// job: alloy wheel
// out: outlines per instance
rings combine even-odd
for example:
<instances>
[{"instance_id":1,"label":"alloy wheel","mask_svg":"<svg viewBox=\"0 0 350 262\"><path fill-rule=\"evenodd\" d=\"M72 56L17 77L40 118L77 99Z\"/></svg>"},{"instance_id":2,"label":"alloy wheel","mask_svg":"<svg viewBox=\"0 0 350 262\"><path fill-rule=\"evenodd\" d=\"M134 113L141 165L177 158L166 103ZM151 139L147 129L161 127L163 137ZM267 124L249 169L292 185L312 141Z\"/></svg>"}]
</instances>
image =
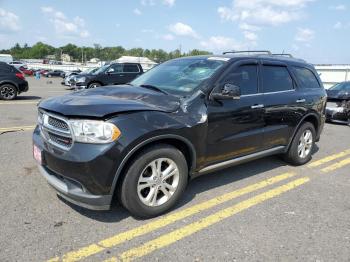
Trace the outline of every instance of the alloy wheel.
<instances>
[{"instance_id":1,"label":"alloy wheel","mask_svg":"<svg viewBox=\"0 0 350 262\"><path fill-rule=\"evenodd\" d=\"M299 140L298 147L298 154L300 158L306 158L310 153L312 148L313 142L313 137L312 132L308 129L307 128L302 134Z\"/></svg>"},{"instance_id":2,"label":"alloy wheel","mask_svg":"<svg viewBox=\"0 0 350 262\"><path fill-rule=\"evenodd\" d=\"M142 203L148 206L152 207L159 206L169 201L175 192L179 184L179 180L180 176L178 167L174 161L168 158L158 158L147 165L140 175L137 186L137 190L138 196Z\"/></svg>"},{"instance_id":3,"label":"alloy wheel","mask_svg":"<svg viewBox=\"0 0 350 262\"><path fill-rule=\"evenodd\" d=\"M16 91L14 87L8 86L4 86L3 88L2 86L0 93L1 97L7 100L9 100L13 99L16 95Z\"/></svg>"}]
</instances>

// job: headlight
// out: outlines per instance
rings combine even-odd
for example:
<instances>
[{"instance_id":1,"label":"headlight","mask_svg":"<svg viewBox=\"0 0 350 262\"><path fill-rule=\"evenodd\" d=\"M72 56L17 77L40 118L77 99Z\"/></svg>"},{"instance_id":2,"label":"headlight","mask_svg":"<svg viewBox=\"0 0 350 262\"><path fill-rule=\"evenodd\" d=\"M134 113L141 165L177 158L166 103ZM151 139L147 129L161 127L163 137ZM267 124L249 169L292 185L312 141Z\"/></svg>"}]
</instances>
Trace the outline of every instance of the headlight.
<instances>
[{"instance_id":1,"label":"headlight","mask_svg":"<svg viewBox=\"0 0 350 262\"><path fill-rule=\"evenodd\" d=\"M112 142L119 138L121 134L120 130L116 126L111 123L106 122L102 121L86 120L70 120L70 125L72 129L75 141L85 143L103 144Z\"/></svg>"},{"instance_id":2,"label":"headlight","mask_svg":"<svg viewBox=\"0 0 350 262\"><path fill-rule=\"evenodd\" d=\"M79 83L81 83L85 82L86 78L87 77L79 77L81 78L76 78L76 82Z\"/></svg>"}]
</instances>

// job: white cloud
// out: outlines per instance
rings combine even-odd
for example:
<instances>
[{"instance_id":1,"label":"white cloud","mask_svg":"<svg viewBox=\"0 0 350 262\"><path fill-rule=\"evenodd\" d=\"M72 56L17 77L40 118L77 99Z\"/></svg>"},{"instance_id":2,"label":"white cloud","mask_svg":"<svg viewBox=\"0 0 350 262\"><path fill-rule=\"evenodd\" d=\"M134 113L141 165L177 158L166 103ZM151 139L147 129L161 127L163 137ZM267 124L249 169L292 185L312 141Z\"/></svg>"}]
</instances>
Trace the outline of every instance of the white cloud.
<instances>
[{"instance_id":1,"label":"white cloud","mask_svg":"<svg viewBox=\"0 0 350 262\"><path fill-rule=\"evenodd\" d=\"M338 4L340 5L330 6L329 9L339 11L344 11L348 8L343 4Z\"/></svg>"},{"instance_id":2,"label":"white cloud","mask_svg":"<svg viewBox=\"0 0 350 262\"><path fill-rule=\"evenodd\" d=\"M251 31L255 32L256 31L260 31L261 29L260 27L252 25L245 23L241 23L239 26L240 29L246 31Z\"/></svg>"},{"instance_id":3,"label":"white cloud","mask_svg":"<svg viewBox=\"0 0 350 262\"><path fill-rule=\"evenodd\" d=\"M315 36L315 32L313 30L306 28L298 28L298 29L297 33L295 37L295 41L300 42L307 43L311 42L314 38Z\"/></svg>"},{"instance_id":4,"label":"white cloud","mask_svg":"<svg viewBox=\"0 0 350 262\"><path fill-rule=\"evenodd\" d=\"M141 32L144 33L153 33L156 32L152 29L142 29Z\"/></svg>"},{"instance_id":5,"label":"white cloud","mask_svg":"<svg viewBox=\"0 0 350 262\"><path fill-rule=\"evenodd\" d=\"M146 6L155 6L156 4L156 0L141 0L141 5ZM169 7L171 7L175 5L176 0L161 0L161 4L165 5Z\"/></svg>"},{"instance_id":6,"label":"white cloud","mask_svg":"<svg viewBox=\"0 0 350 262\"><path fill-rule=\"evenodd\" d=\"M175 2L175 0L163 0L163 4L170 7L174 6Z\"/></svg>"},{"instance_id":7,"label":"white cloud","mask_svg":"<svg viewBox=\"0 0 350 262\"><path fill-rule=\"evenodd\" d=\"M146 6L154 6L155 4L155 0L141 0L141 5Z\"/></svg>"},{"instance_id":8,"label":"white cloud","mask_svg":"<svg viewBox=\"0 0 350 262\"><path fill-rule=\"evenodd\" d=\"M169 41L175 40L174 39L175 37L171 34L166 34L162 36L162 39Z\"/></svg>"},{"instance_id":9,"label":"white cloud","mask_svg":"<svg viewBox=\"0 0 350 262\"><path fill-rule=\"evenodd\" d=\"M238 42L234 39L229 37L221 36L213 36L208 39L209 40L204 40L200 42L200 45L205 48L209 50L216 51L221 51L236 50L240 50L244 49L244 44Z\"/></svg>"},{"instance_id":10,"label":"white cloud","mask_svg":"<svg viewBox=\"0 0 350 262\"><path fill-rule=\"evenodd\" d=\"M47 7L41 7L41 11L49 16L49 20L54 26L56 34L60 37L80 37L85 38L90 36L90 35L89 31L85 28L85 21L82 17L77 16L72 19L68 19L64 13L60 11L58 11L53 8L49 6L45 6Z\"/></svg>"},{"instance_id":11,"label":"white cloud","mask_svg":"<svg viewBox=\"0 0 350 262\"><path fill-rule=\"evenodd\" d=\"M137 8L136 7L133 11L134 14L136 15L140 15L143 13Z\"/></svg>"},{"instance_id":12,"label":"white cloud","mask_svg":"<svg viewBox=\"0 0 350 262\"><path fill-rule=\"evenodd\" d=\"M178 23L170 25L169 28L170 31L176 35L181 36L186 36L195 38L199 38L199 36L192 28L192 27L186 24L179 22Z\"/></svg>"},{"instance_id":13,"label":"white cloud","mask_svg":"<svg viewBox=\"0 0 350 262\"><path fill-rule=\"evenodd\" d=\"M301 10L305 7L308 2L312 2L314 0L249 0L251 1L243 0L234 0L231 6L227 7L225 6L219 7L217 11L222 20L235 21L242 23L249 23L249 25L258 26L276 26L296 20L300 19L302 16Z\"/></svg>"},{"instance_id":14,"label":"white cloud","mask_svg":"<svg viewBox=\"0 0 350 262\"><path fill-rule=\"evenodd\" d=\"M246 40L247 39L248 41L255 42L256 42L258 38L258 35L256 33L248 31L244 31L243 33Z\"/></svg>"},{"instance_id":15,"label":"white cloud","mask_svg":"<svg viewBox=\"0 0 350 262\"><path fill-rule=\"evenodd\" d=\"M337 30L343 29L347 29L350 28L350 23L343 23L339 21L338 22L334 24L333 28Z\"/></svg>"},{"instance_id":16,"label":"white cloud","mask_svg":"<svg viewBox=\"0 0 350 262\"><path fill-rule=\"evenodd\" d=\"M0 8L0 32L6 33L15 32L19 31L20 29L19 17L15 14L11 12L4 9Z\"/></svg>"}]
</instances>

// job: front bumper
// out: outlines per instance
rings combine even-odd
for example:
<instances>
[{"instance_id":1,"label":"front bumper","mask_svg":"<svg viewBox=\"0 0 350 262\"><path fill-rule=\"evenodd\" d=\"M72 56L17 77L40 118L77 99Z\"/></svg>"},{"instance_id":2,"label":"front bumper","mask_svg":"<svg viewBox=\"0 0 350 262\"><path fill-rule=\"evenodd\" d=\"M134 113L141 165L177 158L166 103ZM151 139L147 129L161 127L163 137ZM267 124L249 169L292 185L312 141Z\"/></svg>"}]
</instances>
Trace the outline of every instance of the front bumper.
<instances>
[{"instance_id":1,"label":"front bumper","mask_svg":"<svg viewBox=\"0 0 350 262\"><path fill-rule=\"evenodd\" d=\"M349 118L346 111L343 107L338 107L336 108L326 108L326 117L327 121L338 123L342 123L346 124L349 122Z\"/></svg>"},{"instance_id":2,"label":"front bumper","mask_svg":"<svg viewBox=\"0 0 350 262\"><path fill-rule=\"evenodd\" d=\"M120 153L118 145L114 144L95 145L91 144L76 143L67 151L58 148L48 142L41 136L39 127L36 127L33 134L33 143L40 149L42 156L42 162L39 166L39 170L49 183L57 192L57 193L70 202L89 209L98 210L105 210L109 209L112 201L113 189L113 183L117 169L120 163Z\"/></svg>"},{"instance_id":3,"label":"front bumper","mask_svg":"<svg viewBox=\"0 0 350 262\"><path fill-rule=\"evenodd\" d=\"M47 181L57 192L60 196L69 202L82 207L93 210L109 210L111 205L112 199L112 195L94 195L84 191L83 187L77 183L71 180L65 178L56 174L43 166L38 165L39 170L41 174L45 177Z\"/></svg>"}]
</instances>

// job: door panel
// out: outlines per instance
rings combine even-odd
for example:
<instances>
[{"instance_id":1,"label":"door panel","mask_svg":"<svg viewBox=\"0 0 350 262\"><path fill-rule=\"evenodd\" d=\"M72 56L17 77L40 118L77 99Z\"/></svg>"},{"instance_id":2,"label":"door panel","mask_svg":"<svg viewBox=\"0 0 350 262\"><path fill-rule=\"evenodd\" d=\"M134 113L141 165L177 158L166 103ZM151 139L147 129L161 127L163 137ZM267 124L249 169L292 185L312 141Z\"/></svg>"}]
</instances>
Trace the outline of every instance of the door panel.
<instances>
[{"instance_id":1,"label":"door panel","mask_svg":"<svg viewBox=\"0 0 350 262\"><path fill-rule=\"evenodd\" d=\"M265 108L264 119L266 126L264 130L264 149L266 149L278 146L284 146L288 144L293 133L296 127L304 114L303 105L300 101L300 93L296 88L295 81L287 66L283 64L264 62L261 66L261 84L264 95L264 102Z\"/></svg>"},{"instance_id":2,"label":"door panel","mask_svg":"<svg viewBox=\"0 0 350 262\"><path fill-rule=\"evenodd\" d=\"M263 117L264 113L264 108L252 108L253 105L258 105L262 103L262 95L256 95L243 97L239 100L226 100L219 102L210 102L208 109L208 129L207 152L207 160L208 164L219 162L259 151L262 145L264 125L264 121Z\"/></svg>"},{"instance_id":3,"label":"door panel","mask_svg":"<svg viewBox=\"0 0 350 262\"><path fill-rule=\"evenodd\" d=\"M231 99L218 101L212 100L208 102L208 128L207 151L207 163L212 164L237 157L260 151L262 144L264 125L264 119L263 96L258 93L258 69L256 60L238 62L228 69L219 81L215 90L221 90L224 85L228 83L240 87L241 93L240 99L235 100Z\"/></svg>"}]
</instances>

